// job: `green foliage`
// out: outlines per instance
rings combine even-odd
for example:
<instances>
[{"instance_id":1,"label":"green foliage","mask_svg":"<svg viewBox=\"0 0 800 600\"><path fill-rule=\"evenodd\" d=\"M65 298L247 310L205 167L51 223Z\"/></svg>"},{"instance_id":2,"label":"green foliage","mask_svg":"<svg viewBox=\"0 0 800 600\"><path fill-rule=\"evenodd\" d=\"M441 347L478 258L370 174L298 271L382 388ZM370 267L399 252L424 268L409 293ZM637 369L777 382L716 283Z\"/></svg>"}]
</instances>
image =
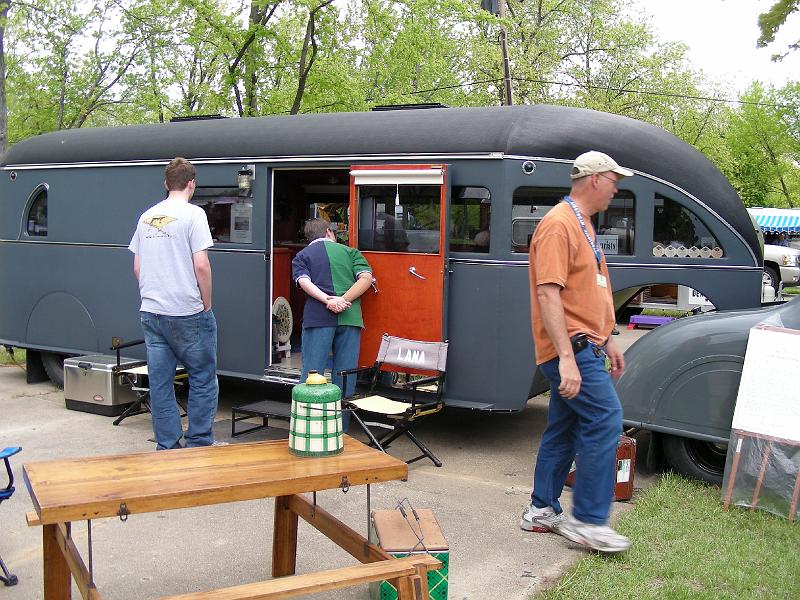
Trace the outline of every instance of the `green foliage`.
<instances>
[{"instance_id":1,"label":"green foliage","mask_svg":"<svg viewBox=\"0 0 800 600\"><path fill-rule=\"evenodd\" d=\"M773 42L777 31L784 26L789 16L800 9L800 0L776 0L768 12L759 15L758 22L761 33L757 42L758 47L764 47ZM779 60L785 56L790 51L796 50L800 45L800 40L789 45L789 49L785 54L773 56L773 60Z\"/></svg>"},{"instance_id":2,"label":"green foliage","mask_svg":"<svg viewBox=\"0 0 800 600\"><path fill-rule=\"evenodd\" d=\"M796 205L800 194L800 115L797 104L800 99L800 83L791 83L780 89L768 88L757 82L750 86L742 96L743 104L729 113L726 124L724 141L730 161L721 167L748 206L766 206L791 207Z\"/></svg>"},{"instance_id":3,"label":"green foliage","mask_svg":"<svg viewBox=\"0 0 800 600\"><path fill-rule=\"evenodd\" d=\"M668 130L705 153L723 170L747 204L790 206L796 202L798 182L797 145L800 133L797 83L778 90L752 86L742 98L750 103L733 108L709 98L727 93L709 86L703 75L688 65L685 45L660 42L645 16L633 13L628 0L507 0L504 19L483 10L478 0L95 0L31 0L10 5L3 48L7 74L7 130L10 143L42 132L75 127L162 122L176 116L218 113L233 116L369 110L373 105L437 102L452 106L484 106L504 103L502 33L506 33L514 104L563 104L607 111L647 121ZM795 0L773 6L773 32L798 5Z\"/></svg>"}]
</instances>

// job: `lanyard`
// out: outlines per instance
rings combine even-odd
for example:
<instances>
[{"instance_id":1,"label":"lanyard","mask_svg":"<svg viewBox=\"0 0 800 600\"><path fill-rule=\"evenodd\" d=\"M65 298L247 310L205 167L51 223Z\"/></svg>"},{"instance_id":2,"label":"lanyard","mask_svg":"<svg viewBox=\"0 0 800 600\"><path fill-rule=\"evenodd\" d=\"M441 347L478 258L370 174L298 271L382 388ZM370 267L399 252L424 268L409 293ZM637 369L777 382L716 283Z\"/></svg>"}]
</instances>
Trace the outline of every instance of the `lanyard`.
<instances>
[{"instance_id":1,"label":"lanyard","mask_svg":"<svg viewBox=\"0 0 800 600\"><path fill-rule=\"evenodd\" d=\"M585 221L573 199L566 195L564 199L573 211L593 252L595 256L599 270L601 269L602 251L591 237L588 231Z\"/></svg>"}]
</instances>

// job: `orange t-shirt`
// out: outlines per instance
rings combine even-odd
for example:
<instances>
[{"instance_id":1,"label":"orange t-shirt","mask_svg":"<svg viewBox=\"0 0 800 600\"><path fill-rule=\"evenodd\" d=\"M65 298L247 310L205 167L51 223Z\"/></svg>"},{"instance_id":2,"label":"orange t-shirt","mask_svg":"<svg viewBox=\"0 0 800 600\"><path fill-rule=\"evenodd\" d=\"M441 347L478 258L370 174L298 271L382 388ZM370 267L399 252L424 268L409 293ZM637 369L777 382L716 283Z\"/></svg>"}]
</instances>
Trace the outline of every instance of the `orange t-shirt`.
<instances>
[{"instance_id":1,"label":"orange t-shirt","mask_svg":"<svg viewBox=\"0 0 800 600\"><path fill-rule=\"evenodd\" d=\"M567 202L563 201L547 213L537 227L531 242L529 254L529 266L532 328L537 365L557 357L557 352L546 331L542 320L536 290L537 285L552 283L562 286L561 295L569 336L584 332L594 343L603 344L609 338L615 324L612 292L605 257L602 257L599 270L595 256L572 209ZM584 219L590 234L594 239L595 233L590 219ZM597 276L599 272L605 277L606 287L599 285Z\"/></svg>"}]
</instances>

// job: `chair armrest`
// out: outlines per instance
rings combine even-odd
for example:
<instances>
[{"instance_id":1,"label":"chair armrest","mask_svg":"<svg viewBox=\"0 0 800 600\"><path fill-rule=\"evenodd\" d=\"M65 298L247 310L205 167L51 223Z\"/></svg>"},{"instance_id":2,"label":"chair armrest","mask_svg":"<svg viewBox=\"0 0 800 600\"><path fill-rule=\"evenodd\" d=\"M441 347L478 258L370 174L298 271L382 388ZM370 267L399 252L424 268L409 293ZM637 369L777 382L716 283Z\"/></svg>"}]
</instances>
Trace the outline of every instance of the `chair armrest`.
<instances>
[{"instance_id":1,"label":"chair armrest","mask_svg":"<svg viewBox=\"0 0 800 600\"><path fill-rule=\"evenodd\" d=\"M440 376L438 375L436 376L431 376L407 382L408 383L403 384L403 387L408 388L415 388L421 385L424 385L440 381Z\"/></svg>"},{"instance_id":2,"label":"chair armrest","mask_svg":"<svg viewBox=\"0 0 800 600\"><path fill-rule=\"evenodd\" d=\"M126 348L146 343L144 339L140 340L135 340L127 342L117 344L113 344L108 350L117 350Z\"/></svg>"},{"instance_id":3,"label":"chair armrest","mask_svg":"<svg viewBox=\"0 0 800 600\"><path fill-rule=\"evenodd\" d=\"M361 367L340 371L338 374L343 377L342 394L342 401L350 397L345 394L345 390L347 389L347 382L349 376L356 376L360 373L365 372L370 372L375 369L374 365L369 367Z\"/></svg>"},{"instance_id":4,"label":"chair armrest","mask_svg":"<svg viewBox=\"0 0 800 600\"><path fill-rule=\"evenodd\" d=\"M338 374L344 377L353 374L357 374L355 373L370 371L374 369L374 366L367 367L357 367L357 368L340 371Z\"/></svg>"}]
</instances>

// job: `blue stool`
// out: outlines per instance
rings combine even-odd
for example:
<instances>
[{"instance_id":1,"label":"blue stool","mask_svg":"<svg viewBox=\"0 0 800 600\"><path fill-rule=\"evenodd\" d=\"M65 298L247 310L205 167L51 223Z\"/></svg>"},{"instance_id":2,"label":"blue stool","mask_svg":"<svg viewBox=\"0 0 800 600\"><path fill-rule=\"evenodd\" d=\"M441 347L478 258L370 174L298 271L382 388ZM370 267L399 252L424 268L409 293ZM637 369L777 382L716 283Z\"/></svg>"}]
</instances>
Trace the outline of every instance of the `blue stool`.
<instances>
[{"instance_id":1,"label":"blue stool","mask_svg":"<svg viewBox=\"0 0 800 600\"><path fill-rule=\"evenodd\" d=\"M10 498L13 494L15 490L13 483L14 479L10 464L9 458L21 451L22 447L7 447L0 452L0 456L4 461L8 476L8 485L4 488L0 489L0 503ZM0 568L3 574L0 579L6 586L12 586L18 584L18 578L9 572L0 556Z\"/></svg>"}]
</instances>

